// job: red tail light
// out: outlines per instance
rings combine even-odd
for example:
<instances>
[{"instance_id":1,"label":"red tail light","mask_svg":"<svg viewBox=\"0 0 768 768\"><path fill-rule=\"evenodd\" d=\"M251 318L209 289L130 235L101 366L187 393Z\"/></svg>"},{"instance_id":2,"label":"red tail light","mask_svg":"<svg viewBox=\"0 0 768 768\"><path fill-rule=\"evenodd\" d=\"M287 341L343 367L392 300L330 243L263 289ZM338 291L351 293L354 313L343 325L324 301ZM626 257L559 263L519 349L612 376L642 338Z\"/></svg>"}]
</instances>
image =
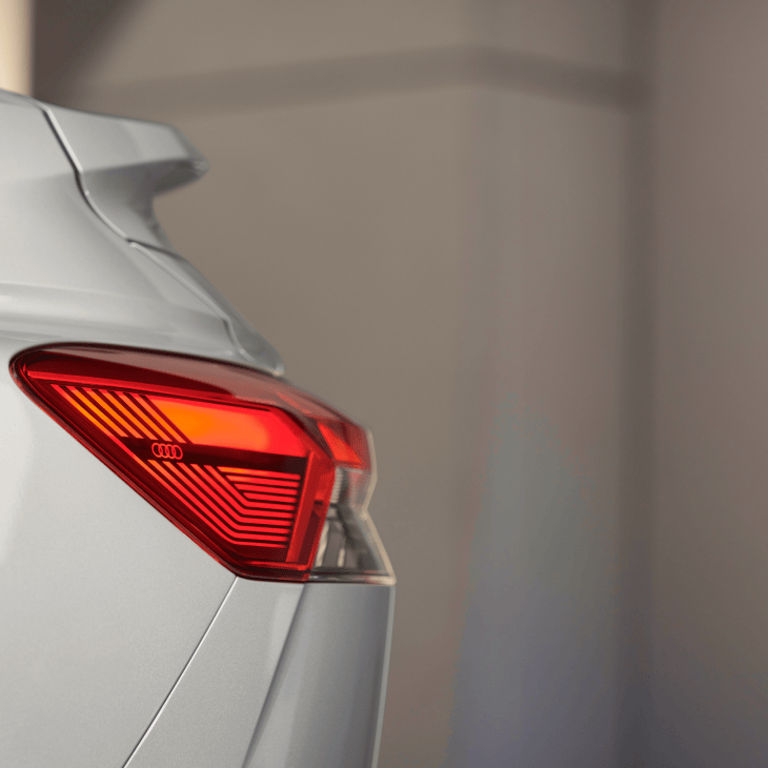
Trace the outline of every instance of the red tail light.
<instances>
[{"instance_id":1,"label":"red tail light","mask_svg":"<svg viewBox=\"0 0 768 768\"><path fill-rule=\"evenodd\" d=\"M305 579L309 576L340 467L370 476L370 458L365 431L284 381L239 366L166 353L86 345L59 345L22 352L11 364L20 386L87 447L180 528L234 572L250 578Z\"/></svg>"}]
</instances>

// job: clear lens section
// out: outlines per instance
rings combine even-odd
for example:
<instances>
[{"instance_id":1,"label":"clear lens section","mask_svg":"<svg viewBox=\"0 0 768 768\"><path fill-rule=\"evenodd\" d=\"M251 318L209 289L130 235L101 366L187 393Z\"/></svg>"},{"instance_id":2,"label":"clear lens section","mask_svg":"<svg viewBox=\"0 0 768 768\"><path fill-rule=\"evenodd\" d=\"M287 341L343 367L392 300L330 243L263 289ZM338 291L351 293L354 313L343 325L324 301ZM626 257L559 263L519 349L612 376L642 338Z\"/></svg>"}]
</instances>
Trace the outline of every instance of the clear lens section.
<instances>
[{"instance_id":1,"label":"clear lens section","mask_svg":"<svg viewBox=\"0 0 768 768\"><path fill-rule=\"evenodd\" d=\"M371 469L358 469L346 466L337 467L335 484L310 579L387 584L394 584L394 578L391 566L368 510L368 504L375 482L375 470L373 464L373 445L368 434L368 452L371 458Z\"/></svg>"}]
</instances>

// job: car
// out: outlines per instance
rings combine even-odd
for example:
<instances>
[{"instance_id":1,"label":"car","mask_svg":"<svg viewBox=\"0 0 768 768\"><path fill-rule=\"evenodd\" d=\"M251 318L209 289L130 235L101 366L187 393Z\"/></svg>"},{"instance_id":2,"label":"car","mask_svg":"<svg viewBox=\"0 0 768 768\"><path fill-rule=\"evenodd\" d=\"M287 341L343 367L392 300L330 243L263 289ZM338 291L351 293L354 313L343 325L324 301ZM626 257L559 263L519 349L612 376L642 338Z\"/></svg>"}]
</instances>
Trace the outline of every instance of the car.
<instances>
[{"instance_id":1,"label":"car","mask_svg":"<svg viewBox=\"0 0 768 768\"><path fill-rule=\"evenodd\" d=\"M153 196L201 177L207 163L180 133L168 125L79 112L0 91L0 227L0 351L7 366L0 380L0 468L0 765L12 768L262 768L359 768L376 764L384 701L394 601L394 574L367 509L376 474L369 432L286 379L279 355L171 245L153 215Z\"/></svg>"}]
</instances>

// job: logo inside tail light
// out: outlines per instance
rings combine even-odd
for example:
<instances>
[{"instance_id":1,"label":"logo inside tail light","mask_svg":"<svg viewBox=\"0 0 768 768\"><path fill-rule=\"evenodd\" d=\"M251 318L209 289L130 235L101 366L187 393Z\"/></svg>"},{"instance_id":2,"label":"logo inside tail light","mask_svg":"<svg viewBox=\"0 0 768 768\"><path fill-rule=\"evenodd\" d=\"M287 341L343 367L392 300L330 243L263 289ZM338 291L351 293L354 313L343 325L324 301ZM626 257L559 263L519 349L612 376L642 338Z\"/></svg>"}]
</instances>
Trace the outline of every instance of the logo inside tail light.
<instances>
[{"instance_id":1,"label":"logo inside tail light","mask_svg":"<svg viewBox=\"0 0 768 768\"><path fill-rule=\"evenodd\" d=\"M235 573L250 578L279 578L301 580L307 578L317 549L339 468L370 471L370 458L364 431L306 394L279 379L240 366L179 355L95 345L57 345L25 351L12 360L11 369L23 390L169 519Z\"/></svg>"}]
</instances>

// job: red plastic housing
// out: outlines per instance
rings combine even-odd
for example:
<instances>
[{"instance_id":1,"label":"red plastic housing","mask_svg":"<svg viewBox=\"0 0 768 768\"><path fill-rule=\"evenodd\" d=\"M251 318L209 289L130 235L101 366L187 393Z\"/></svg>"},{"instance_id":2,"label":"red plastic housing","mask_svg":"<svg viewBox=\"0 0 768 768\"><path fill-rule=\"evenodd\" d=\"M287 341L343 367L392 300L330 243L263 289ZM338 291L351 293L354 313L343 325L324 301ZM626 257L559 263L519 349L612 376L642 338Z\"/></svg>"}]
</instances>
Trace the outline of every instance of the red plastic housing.
<instances>
[{"instance_id":1,"label":"red plastic housing","mask_svg":"<svg viewBox=\"0 0 768 768\"><path fill-rule=\"evenodd\" d=\"M284 381L241 366L180 355L118 347L65 344L31 349L16 356L10 366L20 388L176 525L232 571L247 578L307 579L314 557L333 489L337 465L366 469L371 465L364 430Z\"/></svg>"}]
</instances>

